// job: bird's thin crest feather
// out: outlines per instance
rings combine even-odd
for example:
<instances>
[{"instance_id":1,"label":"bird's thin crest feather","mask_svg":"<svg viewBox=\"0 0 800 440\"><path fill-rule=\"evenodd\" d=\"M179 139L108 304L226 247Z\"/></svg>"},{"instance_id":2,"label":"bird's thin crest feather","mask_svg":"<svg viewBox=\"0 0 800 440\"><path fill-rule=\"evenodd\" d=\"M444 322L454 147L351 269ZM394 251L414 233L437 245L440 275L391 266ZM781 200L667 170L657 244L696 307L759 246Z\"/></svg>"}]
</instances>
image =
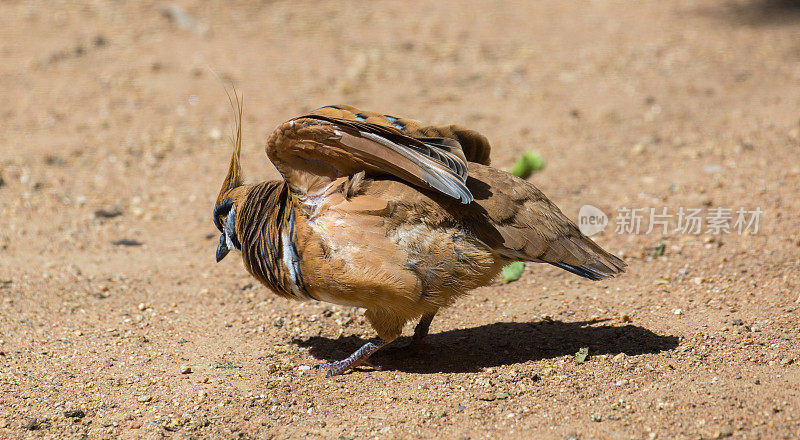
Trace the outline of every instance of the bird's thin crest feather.
<instances>
[{"instance_id":1,"label":"bird's thin crest feather","mask_svg":"<svg viewBox=\"0 0 800 440\"><path fill-rule=\"evenodd\" d=\"M232 88L234 96L232 97L226 86L224 89L234 114L234 126L232 130L232 139L233 149L229 169L217 199L217 204L221 202L226 192L243 184L241 173L240 159L242 140L243 102L244 98L238 94L236 87L232 84ZM212 70L217 77L221 81L218 75Z\"/></svg>"}]
</instances>

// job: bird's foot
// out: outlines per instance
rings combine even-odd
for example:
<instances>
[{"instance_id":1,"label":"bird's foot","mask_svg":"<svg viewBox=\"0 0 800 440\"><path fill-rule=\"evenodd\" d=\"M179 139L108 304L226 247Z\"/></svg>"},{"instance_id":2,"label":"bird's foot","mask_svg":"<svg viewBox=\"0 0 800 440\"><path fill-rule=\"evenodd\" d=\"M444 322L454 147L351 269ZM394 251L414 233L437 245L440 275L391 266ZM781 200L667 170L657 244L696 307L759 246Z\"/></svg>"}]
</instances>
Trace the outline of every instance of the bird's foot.
<instances>
[{"instance_id":1,"label":"bird's foot","mask_svg":"<svg viewBox=\"0 0 800 440\"><path fill-rule=\"evenodd\" d=\"M385 344L382 340L378 339L378 343L372 342L366 343L347 358L339 361L316 365L314 368L327 370L325 376L329 377L342 374L347 371L360 365L369 365L377 369L381 368L371 364L370 364L368 360L371 355Z\"/></svg>"},{"instance_id":2,"label":"bird's foot","mask_svg":"<svg viewBox=\"0 0 800 440\"><path fill-rule=\"evenodd\" d=\"M341 360L339 361L319 364L314 366L315 369L319 369L326 370L325 377L329 377L343 374L349 370L361 366L366 366L376 370L382 370L383 367L370 360L365 360L359 363L348 363L348 359Z\"/></svg>"}]
</instances>

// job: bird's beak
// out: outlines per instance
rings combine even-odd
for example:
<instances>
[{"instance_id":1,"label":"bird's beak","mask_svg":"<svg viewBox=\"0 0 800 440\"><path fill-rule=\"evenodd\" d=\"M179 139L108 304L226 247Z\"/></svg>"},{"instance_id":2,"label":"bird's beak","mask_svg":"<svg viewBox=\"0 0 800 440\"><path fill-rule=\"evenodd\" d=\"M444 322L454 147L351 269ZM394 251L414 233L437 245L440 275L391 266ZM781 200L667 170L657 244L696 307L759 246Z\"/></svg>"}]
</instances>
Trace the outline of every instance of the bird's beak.
<instances>
[{"instance_id":1,"label":"bird's beak","mask_svg":"<svg viewBox=\"0 0 800 440\"><path fill-rule=\"evenodd\" d=\"M229 252L230 250L227 245L226 240L225 233L221 234L219 244L216 251L216 262L220 262Z\"/></svg>"}]
</instances>

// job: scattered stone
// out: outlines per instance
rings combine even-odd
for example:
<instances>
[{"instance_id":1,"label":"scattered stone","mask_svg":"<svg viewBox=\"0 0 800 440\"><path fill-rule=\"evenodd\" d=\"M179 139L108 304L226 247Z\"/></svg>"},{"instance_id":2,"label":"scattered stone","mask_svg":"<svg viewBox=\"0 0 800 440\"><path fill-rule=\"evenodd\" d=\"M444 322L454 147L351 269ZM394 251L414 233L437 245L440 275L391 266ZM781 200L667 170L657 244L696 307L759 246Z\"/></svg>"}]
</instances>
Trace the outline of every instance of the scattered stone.
<instances>
[{"instance_id":1,"label":"scattered stone","mask_svg":"<svg viewBox=\"0 0 800 440\"><path fill-rule=\"evenodd\" d=\"M60 166L64 164L65 162L63 158L57 155L49 154L44 159L45 164L53 166Z\"/></svg>"},{"instance_id":2,"label":"scattered stone","mask_svg":"<svg viewBox=\"0 0 800 440\"><path fill-rule=\"evenodd\" d=\"M677 308L679 309L674 309L673 312L675 315L681 315L682 313L682 309Z\"/></svg>"},{"instance_id":3,"label":"scattered stone","mask_svg":"<svg viewBox=\"0 0 800 440\"><path fill-rule=\"evenodd\" d=\"M131 421L130 426L129 424L130 429L137 429L141 428L142 425L141 422L134 420L135 421Z\"/></svg>"},{"instance_id":4,"label":"scattered stone","mask_svg":"<svg viewBox=\"0 0 800 440\"><path fill-rule=\"evenodd\" d=\"M195 21L179 4L172 3L172 4L161 6L161 12L163 16L176 24L180 29L192 29L195 25Z\"/></svg>"},{"instance_id":5,"label":"scattered stone","mask_svg":"<svg viewBox=\"0 0 800 440\"><path fill-rule=\"evenodd\" d=\"M754 382L755 385L760 385L761 383L759 379L755 379Z\"/></svg>"},{"instance_id":6,"label":"scattered stone","mask_svg":"<svg viewBox=\"0 0 800 440\"><path fill-rule=\"evenodd\" d=\"M483 394L478 394L477 397L479 400L486 401L492 401L496 400L496 395L489 393L481 393Z\"/></svg>"},{"instance_id":7,"label":"scattered stone","mask_svg":"<svg viewBox=\"0 0 800 440\"><path fill-rule=\"evenodd\" d=\"M94 212L94 216L97 218L113 218L122 215L122 210L118 207L107 208L99 209Z\"/></svg>"},{"instance_id":8,"label":"scattered stone","mask_svg":"<svg viewBox=\"0 0 800 440\"><path fill-rule=\"evenodd\" d=\"M739 326L743 325L743 321L740 319L736 318L731 321L731 324L735 326Z\"/></svg>"},{"instance_id":9,"label":"scattered stone","mask_svg":"<svg viewBox=\"0 0 800 440\"><path fill-rule=\"evenodd\" d=\"M152 396L150 395L143 395L138 398L138 401L142 403L146 403L152 401Z\"/></svg>"},{"instance_id":10,"label":"scattered stone","mask_svg":"<svg viewBox=\"0 0 800 440\"><path fill-rule=\"evenodd\" d=\"M183 374L191 374L193 371L191 367L187 365L183 366L182 366L180 371L182 375Z\"/></svg>"},{"instance_id":11,"label":"scattered stone","mask_svg":"<svg viewBox=\"0 0 800 440\"><path fill-rule=\"evenodd\" d=\"M79 419L85 417L85 412L81 409L74 409L70 410L67 410L63 413L65 417L70 418L75 418Z\"/></svg>"},{"instance_id":12,"label":"scattered stone","mask_svg":"<svg viewBox=\"0 0 800 440\"><path fill-rule=\"evenodd\" d=\"M131 239L122 239L114 241L113 240L112 244L120 246L140 246L144 244L144 243Z\"/></svg>"},{"instance_id":13,"label":"scattered stone","mask_svg":"<svg viewBox=\"0 0 800 440\"><path fill-rule=\"evenodd\" d=\"M497 395L496 398L498 400L504 400L510 397L509 393L508 392L504 392L502 393Z\"/></svg>"},{"instance_id":14,"label":"scattered stone","mask_svg":"<svg viewBox=\"0 0 800 440\"><path fill-rule=\"evenodd\" d=\"M34 431L39 429L42 428L42 422L40 421L36 418L31 418L22 424L22 428L26 430Z\"/></svg>"},{"instance_id":15,"label":"scattered stone","mask_svg":"<svg viewBox=\"0 0 800 440\"><path fill-rule=\"evenodd\" d=\"M175 3L165 5L160 8L161 14L176 25L180 29L193 31L199 35L205 34L207 30L207 26L199 23L196 19L189 14L179 5Z\"/></svg>"},{"instance_id":16,"label":"scattered stone","mask_svg":"<svg viewBox=\"0 0 800 440\"><path fill-rule=\"evenodd\" d=\"M212 128L209 132L208 134L209 138L215 141L216 141L220 140L222 136L222 131L218 128Z\"/></svg>"},{"instance_id":17,"label":"scattered stone","mask_svg":"<svg viewBox=\"0 0 800 440\"><path fill-rule=\"evenodd\" d=\"M785 358L781 360L780 365L782 366L786 366L790 365L794 363L794 359L792 358Z\"/></svg>"},{"instance_id":18,"label":"scattered stone","mask_svg":"<svg viewBox=\"0 0 800 440\"><path fill-rule=\"evenodd\" d=\"M722 426L715 432L714 437L716 439L731 437L733 434L733 429L729 426Z\"/></svg>"},{"instance_id":19,"label":"scattered stone","mask_svg":"<svg viewBox=\"0 0 800 440\"><path fill-rule=\"evenodd\" d=\"M596 422L600 422L602 421L602 417L600 414L594 413L590 415L590 417L591 421Z\"/></svg>"},{"instance_id":20,"label":"scattered stone","mask_svg":"<svg viewBox=\"0 0 800 440\"><path fill-rule=\"evenodd\" d=\"M177 431L181 429L182 425L179 420L177 420L169 418L170 419L165 420L163 424L162 425L163 428L168 431L173 432Z\"/></svg>"}]
</instances>

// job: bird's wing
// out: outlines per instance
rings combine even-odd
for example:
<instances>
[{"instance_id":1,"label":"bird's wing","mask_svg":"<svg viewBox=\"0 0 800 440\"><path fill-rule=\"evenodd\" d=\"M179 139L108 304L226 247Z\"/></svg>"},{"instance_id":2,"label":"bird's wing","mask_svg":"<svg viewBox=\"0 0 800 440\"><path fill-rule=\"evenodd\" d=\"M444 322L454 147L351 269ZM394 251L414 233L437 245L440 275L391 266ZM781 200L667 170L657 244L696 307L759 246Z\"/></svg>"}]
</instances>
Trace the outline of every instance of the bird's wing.
<instances>
[{"instance_id":1,"label":"bird's wing","mask_svg":"<svg viewBox=\"0 0 800 440\"><path fill-rule=\"evenodd\" d=\"M312 114L351 121L360 121L393 128L410 137L417 138L436 137L449 138L455 140L460 144L467 161L489 165L491 148L487 138L478 132L459 125L426 125L416 120L362 110L348 105L333 105L320 108L312 112Z\"/></svg>"},{"instance_id":2,"label":"bird's wing","mask_svg":"<svg viewBox=\"0 0 800 440\"><path fill-rule=\"evenodd\" d=\"M462 216L462 222L473 225L473 229L478 237L499 254L511 259L545 262L581 276L594 280L612 276L625 271L626 263L619 258L609 253L583 234L571 220L534 185L508 173L488 167L477 165L472 168L470 187L474 190L475 204L483 209L474 211L461 210L457 215Z\"/></svg>"},{"instance_id":3,"label":"bird's wing","mask_svg":"<svg viewBox=\"0 0 800 440\"><path fill-rule=\"evenodd\" d=\"M410 137L394 127L356 120L349 120L316 114L308 114L281 124L268 139L266 148L268 156L290 186L293 191L303 193L310 197L321 195L334 180L342 176L351 176L363 170L368 176L391 175L418 187L434 189L467 204L474 199L466 185L467 175L467 161L459 143L453 139L445 137Z\"/></svg>"}]
</instances>

